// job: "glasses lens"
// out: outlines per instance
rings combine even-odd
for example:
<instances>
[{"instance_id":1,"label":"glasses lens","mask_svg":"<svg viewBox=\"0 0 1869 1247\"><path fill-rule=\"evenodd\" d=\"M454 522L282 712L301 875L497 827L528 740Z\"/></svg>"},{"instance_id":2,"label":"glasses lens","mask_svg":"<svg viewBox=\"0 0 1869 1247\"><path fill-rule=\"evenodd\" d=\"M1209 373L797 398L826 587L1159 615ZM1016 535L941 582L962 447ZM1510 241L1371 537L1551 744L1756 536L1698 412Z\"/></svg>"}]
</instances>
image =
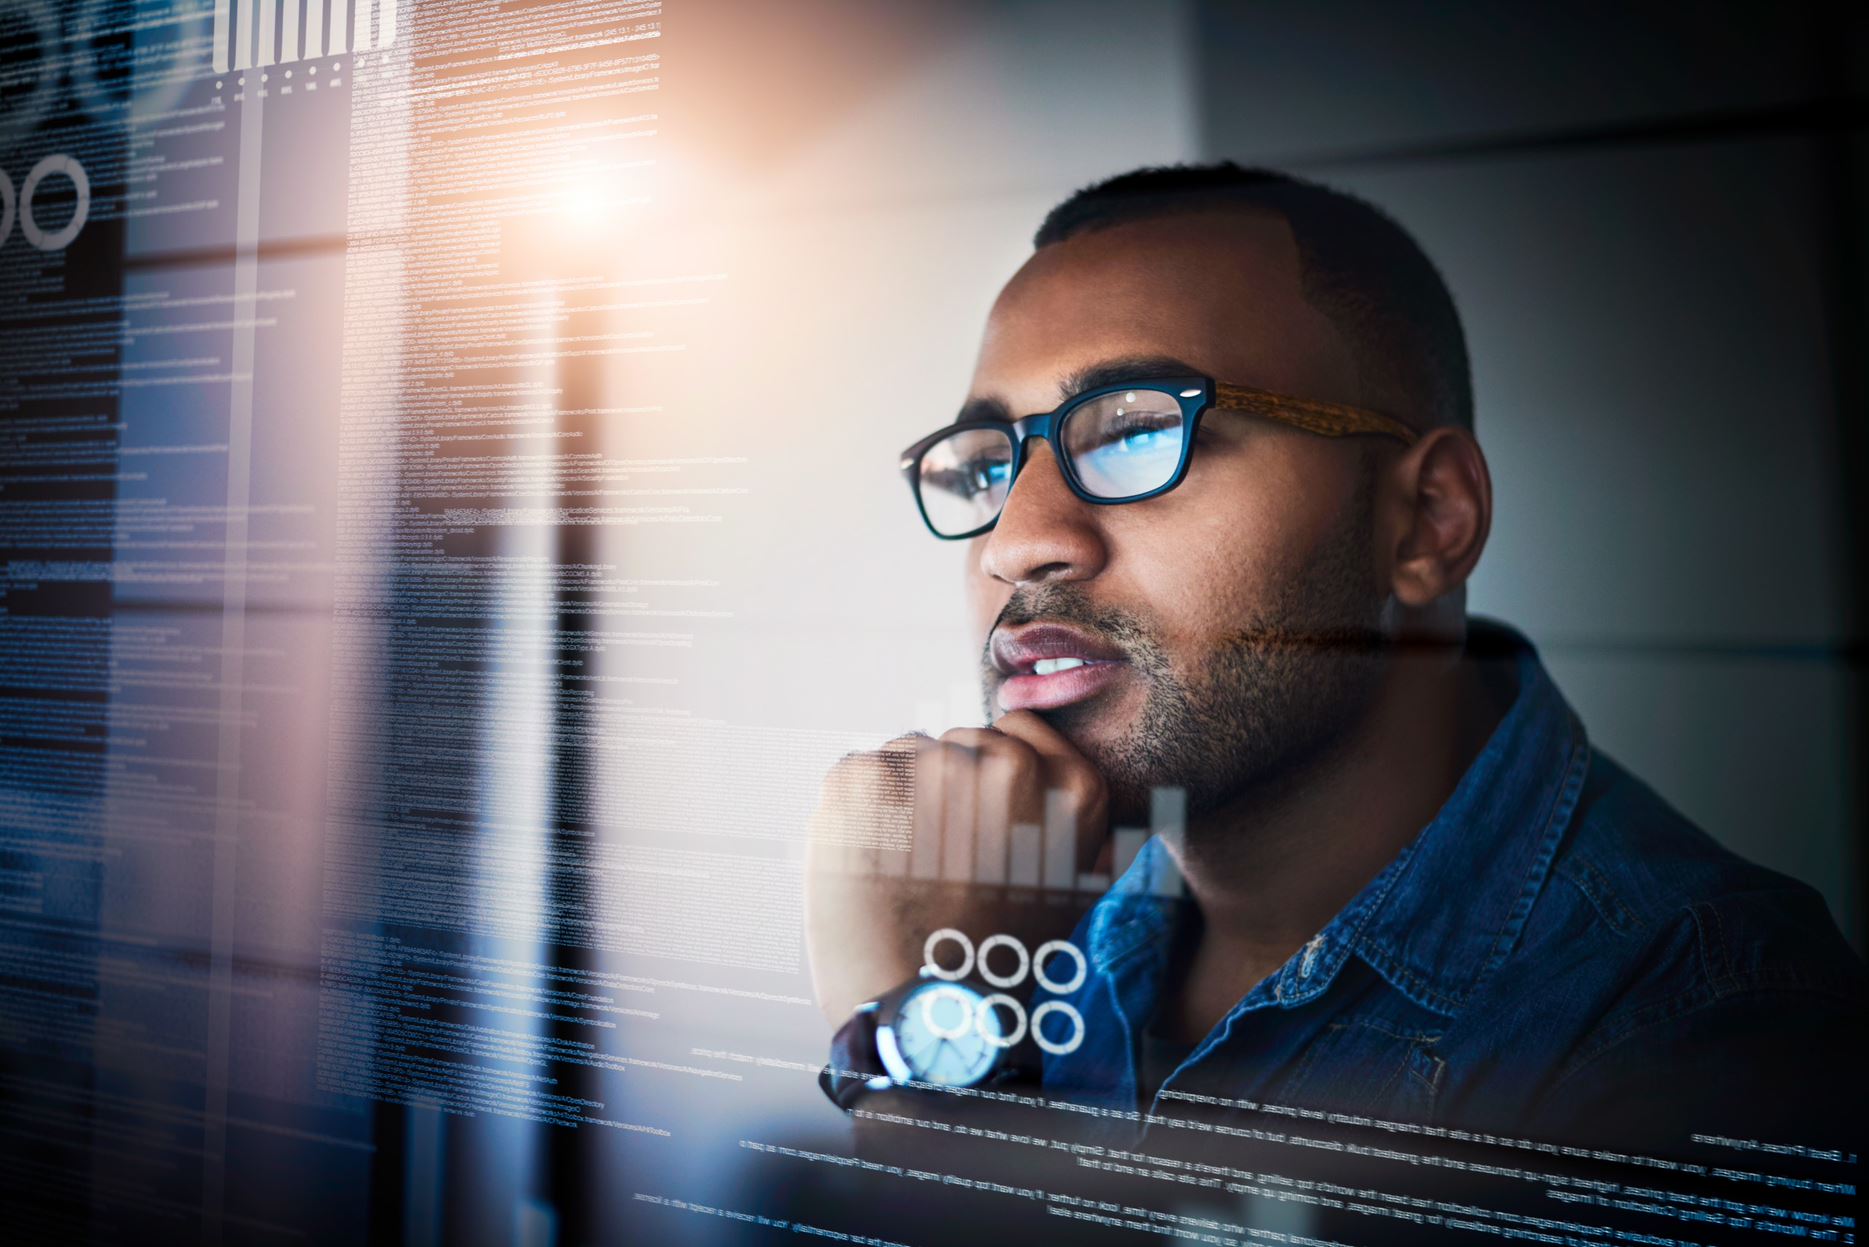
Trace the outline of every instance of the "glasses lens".
<instances>
[{"instance_id":1,"label":"glasses lens","mask_svg":"<svg viewBox=\"0 0 1869 1247\"><path fill-rule=\"evenodd\" d=\"M1060 439L1081 484L1091 494L1104 499L1121 499L1148 493L1168 484L1182 459L1187 426L1177 397L1161 390L1135 389L1098 396L1073 410L1066 418Z\"/></svg>"},{"instance_id":2,"label":"glasses lens","mask_svg":"<svg viewBox=\"0 0 1869 1247\"><path fill-rule=\"evenodd\" d=\"M958 536L973 532L995 519L1007 497L1012 477L1013 441L1007 433L994 429L958 430L926 451L919 462L918 490L922 506L930 525L942 536Z\"/></svg>"}]
</instances>

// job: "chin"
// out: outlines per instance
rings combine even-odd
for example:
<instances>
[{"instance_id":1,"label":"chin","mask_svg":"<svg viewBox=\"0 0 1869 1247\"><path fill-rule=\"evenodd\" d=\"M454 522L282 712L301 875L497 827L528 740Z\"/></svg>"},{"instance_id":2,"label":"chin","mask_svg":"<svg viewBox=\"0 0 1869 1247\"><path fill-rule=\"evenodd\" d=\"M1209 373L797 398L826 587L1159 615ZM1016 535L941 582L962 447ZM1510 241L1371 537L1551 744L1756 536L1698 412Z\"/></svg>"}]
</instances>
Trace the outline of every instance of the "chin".
<instances>
[{"instance_id":1,"label":"chin","mask_svg":"<svg viewBox=\"0 0 1869 1247\"><path fill-rule=\"evenodd\" d=\"M1067 706L1036 712L1102 770L1105 759L1138 728L1139 707L1127 704L1132 698L1110 695L1121 691L1112 689L1101 695Z\"/></svg>"},{"instance_id":2,"label":"chin","mask_svg":"<svg viewBox=\"0 0 1869 1247\"><path fill-rule=\"evenodd\" d=\"M1039 713L1077 748L1105 780L1109 796L1109 815L1112 823L1128 826L1148 826L1152 788L1175 783L1171 777L1132 774L1137 752L1133 745L1133 734L1140 729L1135 715L1096 707L1092 702Z\"/></svg>"}]
</instances>

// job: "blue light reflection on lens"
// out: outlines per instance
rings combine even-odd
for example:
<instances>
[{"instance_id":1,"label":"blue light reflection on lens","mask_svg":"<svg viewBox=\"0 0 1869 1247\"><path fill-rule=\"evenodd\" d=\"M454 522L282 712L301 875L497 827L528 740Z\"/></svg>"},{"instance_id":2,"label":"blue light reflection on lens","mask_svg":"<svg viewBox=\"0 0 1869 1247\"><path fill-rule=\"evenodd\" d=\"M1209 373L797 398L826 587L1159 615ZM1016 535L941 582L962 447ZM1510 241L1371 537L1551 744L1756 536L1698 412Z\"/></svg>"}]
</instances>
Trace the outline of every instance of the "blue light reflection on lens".
<instances>
[{"instance_id":1,"label":"blue light reflection on lens","mask_svg":"<svg viewBox=\"0 0 1869 1247\"><path fill-rule=\"evenodd\" d=\"M1181 458L1185 433L1183 423L1176 421L1166 426L1150 425L1113 428L1097 437L1093 446L1075 449L1074 466L1085 488L1102 497L1125 497L1158 489L1171 478Z\"/></svg>"}]
</instances>

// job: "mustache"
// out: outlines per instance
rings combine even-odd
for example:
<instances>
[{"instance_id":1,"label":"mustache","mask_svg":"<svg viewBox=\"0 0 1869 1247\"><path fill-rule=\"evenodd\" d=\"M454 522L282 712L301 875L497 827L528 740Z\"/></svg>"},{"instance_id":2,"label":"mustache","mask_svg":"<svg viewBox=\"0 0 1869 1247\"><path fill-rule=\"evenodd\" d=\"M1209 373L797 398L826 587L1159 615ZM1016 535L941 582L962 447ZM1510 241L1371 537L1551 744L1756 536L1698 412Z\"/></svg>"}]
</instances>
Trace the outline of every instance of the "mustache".
<instances>
[{"instance_id":1,"label":"mustache","mask_svg":"<svg viewBox=\"0 0 1869 1247\"><path fill-rule=\"evenodd\" d=\"M1016 587L990 628L980 658L982 669L997 679L991 652L992 637L1001 628L1041 622L1073 625L1125 651L1134 665L1147 672L1167 666L1167 652L1158 630L1134 612L1096 604L1081 586L1068 582ZM1398 650L1443 650L1447 644L1439 640L1416 640L1392 637L1379 628L1362 623L1321 623L1303 626L1259 620L1224 635L1216 648L1223 650L1277 650L1331 654L1371 655Z\"/></svg>"},{"instance_id":2,"label":"mustache","mask_svg":"<svg viewBox=\"0 0 1869 1247\"><path fill-rule=\"evenodd\" d=\"M1001 610L991 630L1041 621L1072 624L1101 633L1138 632L1144 630L1129 612L1096 606L1080 586L1066 583L1016 587Z\"/></svg>"},{"instance_id":3,"label":"mustache","mask_svg":"<svg viewBox=\"0 0 1869 1247\"><path fill-rule=\"evenodd\" d=\"M981 668L997 679L991 652L992 638L1003 627L1015 627L1037 622L1072 625L1123 651L1133 664L1146 669L1161 661L1166 656L1154 629L1133 612L1097 605L1081 587L1070 582L1016 587L989 630L980 656Z\"/></svg>"}]
</instances>

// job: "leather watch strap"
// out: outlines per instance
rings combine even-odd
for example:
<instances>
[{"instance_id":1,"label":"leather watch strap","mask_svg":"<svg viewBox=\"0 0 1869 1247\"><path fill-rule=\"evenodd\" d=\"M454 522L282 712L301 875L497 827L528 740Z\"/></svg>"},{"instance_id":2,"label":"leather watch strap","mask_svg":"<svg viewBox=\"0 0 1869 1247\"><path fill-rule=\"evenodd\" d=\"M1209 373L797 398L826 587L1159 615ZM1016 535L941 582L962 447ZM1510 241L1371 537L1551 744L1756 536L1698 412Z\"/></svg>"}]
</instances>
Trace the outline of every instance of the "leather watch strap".
<instances>
[{"instance_id":1,"label":"leather watch strap","mask_svg":"<svg viewBox=\"0 0 1869 1247\"><path fill-rule=\"evenodd\" d=\"M826 1096L840 1109L848 1113L861 1095L872 1088L871 1079L887 1077L876 1044L877 1002L871 1002L858 1008L833 1036L829 1061L820 1073L819 1084Z\"/></svg>"}]
</instances>

